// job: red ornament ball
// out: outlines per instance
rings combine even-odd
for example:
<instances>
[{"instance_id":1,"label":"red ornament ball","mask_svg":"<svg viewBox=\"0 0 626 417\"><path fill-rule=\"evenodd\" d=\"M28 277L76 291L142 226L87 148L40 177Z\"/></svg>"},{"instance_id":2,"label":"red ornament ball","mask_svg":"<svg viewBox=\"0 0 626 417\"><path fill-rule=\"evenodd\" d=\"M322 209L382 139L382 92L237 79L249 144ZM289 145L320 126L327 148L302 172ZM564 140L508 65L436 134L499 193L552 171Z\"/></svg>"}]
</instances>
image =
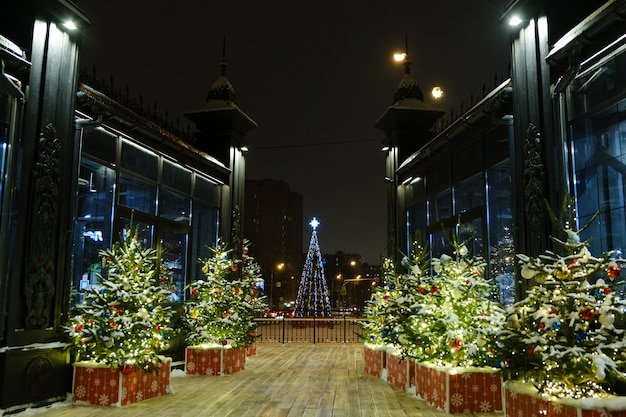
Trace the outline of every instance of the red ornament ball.
<instances>
[{"instance_id":1,"label":"red ornament ball","mask_svg":"<svg viewBox=\"0 0 626 417\"><path fill-rule=\"evenodd\" d=\"M437 293L438 291L439 293L439 288L437 286L433 286L432 288L431 286L430 292L433 294Z\"/></svg>"},{"instance_id":2,"label":"red ornament ball","mask_svg":"<svg viewBox=\"0 0 626 417\"><path fill-rule=\"evenodd\" d=\"M124 364L121 369L122 374L127 375L128 375L132 373L134 369L133 365L128 364Z\"/></svg>"},{"instance_id":3,"label":"red ornament ball","mask_svg":"<svg viewBox=\"0 0 626 417\"><path fill-rule=\"evenodd\" d=\"M235 272L239 269L238 268L236 265L233 265L231 268L232 271Z\"/></svg>"},{"instance_id":4,"label":"red ornament ball","mask_svg":"<svg viewBox=\"0 0 626 417\"><path fill-rule=\"evenodd\" d=\"M583 306L585 307L582 307L579 313L579 315L583 320L588 321L593 319L595 315L595 312L593 308L588 306Z\"/></svg>"},{"instance_id":5,"label":"red ornament ball","mask_svg":"<svg viewBox=\"0 0 626 417\"><path fill-rule=\"evenodd\" d=\"M229 342L225 339L224 339L221 341L222 345L226 346L228 343Z\"/></svg>"},{"instance_id":6,"label":"red ornament ball","mask_svg":"<svg viewBox=\"0 0 626 417\"><path fill-rule=\"evenodd\" d=\"M607 295L611 293L611 288L607 287L606 286L603 290L603 292L606 296Z\"/></svg>"},{"instance_id":7,"label":"red ornament ball","mask_svg":"<svg viewBox=\"0 0 626 417\"><path fill-rule=\"evenodd\" d=\"M84 325L81 323L80 323L75 326L75 331L78 332L82 332L80 331L84 330Z\"/></svg>"},{"instance_id":8,"label":"red ornament ball","mask_svg":"<svg viewBox=\"0 0 626 417\"><path fill-rule=\"evenodd\" d=\"M191 291L191 292L193 295L197 295L198 294L198 290L197 288L193 288Z\"/></svg>"},{"instance_id":9,"label":"red ornament ball","mask_svg":"<svg viewBox=\"0 0 626 417\"><path fill-rule=\"evenodd\" d=\"M450 346L455 350L458 350L462 348L463 344L461 340L459 339L455 339L450 342Z\"/></svg>"},{"instance_id":10,"label":"red ornament ball","mask_svg":"<svg viewBox=\"0 0 626 417\"><path fill-rule=\"evenodd\" d=\"M248 247L244 247L243 249L243 253L246 254L250 251L249 250Z\"/></svg>"},{"instance_id":11,"label":"red ornament ball","mask_svg":"<svg viewBox=\"0 0 626 417\"><path fill-rule=\"evenodd\" d=\"M611 265L606 268L606 270L607 276L612 280L613 280L619 276L621 272L621 268L617 265Z\"/></svg>"}]
</instances>

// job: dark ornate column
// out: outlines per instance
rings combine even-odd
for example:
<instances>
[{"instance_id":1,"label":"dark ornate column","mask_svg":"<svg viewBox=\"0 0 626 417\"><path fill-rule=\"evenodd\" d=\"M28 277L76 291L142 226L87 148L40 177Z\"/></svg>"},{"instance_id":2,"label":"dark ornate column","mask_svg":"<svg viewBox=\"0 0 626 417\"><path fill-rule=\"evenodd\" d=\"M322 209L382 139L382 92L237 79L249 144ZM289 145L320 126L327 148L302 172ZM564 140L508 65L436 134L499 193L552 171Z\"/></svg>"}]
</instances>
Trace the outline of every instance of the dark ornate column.
<instances>
[{"instance_id":1,"label":"dark ornate column","mask_svg":"<svg viewBox=\"0 0 626 417\"><path fill-rule=\"evenodd\" d=\"M64 399L70 388L71 369L67 352L63 348L65 314L68 306L71 248L69 238L73 224L72 218L75 202L72 192L79 148L75 142L74 125L74 102L76 93L80 26L85 27L87 20L70 1L48 0L26 0L7 8L12 23L0 26L4 36L18 38L30 52L31 65L20 146L21 167L16 187L16 218L11 233L14 254L7 275L0 278L6 280L5 307L1 313L7 318L0 339L0 409L46 403ZM61 25L70 18L79 26L79 31L71 32Z\"/></svg>"}]
</instances>

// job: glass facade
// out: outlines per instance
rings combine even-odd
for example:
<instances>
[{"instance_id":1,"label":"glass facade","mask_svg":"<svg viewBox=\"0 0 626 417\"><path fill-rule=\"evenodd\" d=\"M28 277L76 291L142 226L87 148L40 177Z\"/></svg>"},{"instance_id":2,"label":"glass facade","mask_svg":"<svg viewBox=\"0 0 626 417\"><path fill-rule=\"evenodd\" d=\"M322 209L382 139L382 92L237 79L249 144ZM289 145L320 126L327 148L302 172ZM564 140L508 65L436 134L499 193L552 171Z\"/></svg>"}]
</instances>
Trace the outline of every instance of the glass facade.
<instances>
[{"instance_id":1,"label":"glass facade","mask_svg":"<svg viewBox=\"0 0 626 417\"><path fill-rule=\"evenodd\" d=\"M460 242L466 242L470 254L483 257L489 262L488 275L498 283L500 300L505 304L514 302L514 261L511 170L505 130L499 130L484 136L466 151L456 153L443 163L439 162L423 175L416 174L410 184L404 185L406 204L407 238L405 250L409 252L412 242L417 241L429 244L432 257L439 257L443 254L452 255L450 237L452 232L456 233ZM480 156L484 149L490 149L489 159ZM494 139L500 145L492 146Z\"/></svg>"},{"instance_id":2,"label":"glass facade","mask_svg":"<svg viewBox=\"0 0 626 417\"><path fill-rule=\"evenodd\" d=\"M626 98L623 93L626 88L626 44L616 52L600 60L578 75L569 89L569 147L571 154L571 181L576 199L579 228L584 227L598 210L602 210L600 216L586 232L585 238L593 237L590 250L594 253L616 249L623 251L626 243Z\"/></svg>"},{"instance_id":3,"label":"glass facade","mask_svg":"<svg viewBox=\"0 0 626 417\"><path fill-rule=\"evenodd\" d=\"M176 287L171 297L174 302L185 300L184 290L191 280L201 276L197 264L197 258L210 256L207 247L217 242L219 226L219 207L221 199L221 187L198 172L179 165L166 156L150 150L140 144L105 127L83 131L74 244L74 259L72 283L72 303L81 303L83 289L98 284L98 276L101 272L101 260L98 254L100 250L108 248L132 226L137 228L143 246L156 248L160 258L173 277Z\"/></svg>"}]
</instances>

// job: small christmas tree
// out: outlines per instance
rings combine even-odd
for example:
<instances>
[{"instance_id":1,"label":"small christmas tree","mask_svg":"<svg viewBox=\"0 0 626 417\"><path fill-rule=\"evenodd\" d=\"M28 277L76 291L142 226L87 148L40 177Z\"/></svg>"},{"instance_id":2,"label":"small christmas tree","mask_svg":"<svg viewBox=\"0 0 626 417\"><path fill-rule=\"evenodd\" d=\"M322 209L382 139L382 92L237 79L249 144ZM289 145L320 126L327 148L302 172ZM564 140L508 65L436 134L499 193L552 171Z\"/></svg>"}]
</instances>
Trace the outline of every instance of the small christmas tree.
<instances>
[{"instance_id":1,"label":"small christmas tree","mask_svg":"<svg viewBox=\"0 0 626 417\"><path fill-rule=\"evenodd\" d=\"M410 315L412 306L416 299L416 291L429 269L428 260L428 253L421 245L414 243L410 258L406 256L402 257L401 265L408 270L406 274L398 273L391 259L385 259L383 263L383 285L375 287L365 309L365 316L367 320L360 323L363 330L363 340L371 344L380 344L399 348L409 342L406 338L404 328L407 319Z\"/></svg>"},{"instance_id":2,"label":"small christmas tree","mask_svg":"<svg viewBox=\"0 0 626 417\"><path fill-rule=\"evenodd\" d=\"M612 393L626 394L618 388L626 382L626 355L625 318L626 302L614 291L619 281L623 260L613 251L603 253L598 257L593 257L588 248L590 242L580 240L581 233L594 221L598 214L582 229L577 230L572 200L565 199L562 210L562 218L558 219L552 210L548 210L555 226L561 229L566 239L551 238L562 250L561 255L548 250L535 259L518 253L522 278L534 281L524 299L507 308L507 324L499 336L504 361L502 372L505 380L517 380L532 384L542 393L561 398L577 398L606 395Z\"/></svg>"},{"instance_id":3,"label":"small christmas tree","mask_svg":"<svg viewBox=\"0 0 626 417\"><path fill-rule=\"evenodd\" d=\"M85 292L83 304L78 306L67 328L72 341L72 349L78 360L94 361L125 370L140 369L146 371L157 369L162 362L159 352L168 347L168 326L174 313L167 303L173 287L170 278L164 269L158 266L157 251L152 248L144 249L138 237L137 227L129 228L121 242L115 243L111 249L100 251L103 261L103 275L99 273L100 285L93 285Z\"/></svg>"},{"instance_id":4,"label":"small christmas tree","mask_svg":"<svg viewBox=\"0 0 626 417\"><path fill-rule=\"evenodd\" d=\"M432 363L438 366L487 367L496 367L495 337L504 320L504 313L501 307L491 299L496 286L483 277L486 263L482 257L469 257L466 244L458 242L454 232L450 243L454 250L453 257L446 255L430 260L433 274L426 277L418 284L403 330L406 343L401 344L404 355L415 359L420 362Z\"/></svg>"},{"instance_id":5,"label":"small christmas tree","mask_svg":"<svg viewBox=\"0 0 626 417\"><path fill-rule=\"evenodd\" d=\"M207 280L198 280L189 285L191 294L194 299L186 304L185 320L189 329L186 339L189 345L201 345L206 344L220 346L244 347L249 345L254 341L255 319L266 307L263 301L259 297L257 284L262 280L258 272L260 268L248 254L248 248L244 247L243 260L230 258L231 251L221 239L216 245L210 248L213 253L211 257L199 261L202 265L202 271ZM243 266L241 279L234 279L230 276L239 270Z\"/></svg>"}]
</instances>

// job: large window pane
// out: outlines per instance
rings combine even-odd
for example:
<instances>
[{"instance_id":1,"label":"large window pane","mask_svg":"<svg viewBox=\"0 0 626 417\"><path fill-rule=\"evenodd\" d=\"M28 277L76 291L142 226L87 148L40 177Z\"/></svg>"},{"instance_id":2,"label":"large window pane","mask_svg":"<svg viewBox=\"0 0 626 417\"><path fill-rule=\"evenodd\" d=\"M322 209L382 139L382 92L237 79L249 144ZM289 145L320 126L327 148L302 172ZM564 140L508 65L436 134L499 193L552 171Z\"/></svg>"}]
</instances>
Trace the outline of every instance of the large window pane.
<instances>
[{"instance_id":1,"label":"large window pane","mask_svg":"<svg viewBox=\"0 0 626 417\"><path fill-rule=\"evenodd\" d=\"M84 155L88 155L112 164L116 163L116 148L118 137L102 129L87 130L83 130L82 151Z\"/></svg>"},{"instance_id":2,"label":"large window pane","mask_svg":"<svg viewBox=\"0 0 626 417\"><path fill-rule=\"evenodd\" d=\"M423 204L409 209L407 212L407 226L408 234L406 254L410 254L411 246L413 242L417 242L420 244L426 243L427 209L427 205Z\"/></svg>"},{"instance_id":3,"label":"large window pane","mask_svg":"<svg viewBox=\"0 0 626 417\"><path fill-rule=\"evenodd\" d=\"M164 225L161 234L161 245L163 265L168 271L171 274L175 287L171 295L171 300L176 302L184 300L184 289L186 285L185 279L186 273L187 251L187 245L188 237L187 233L171 229Z\"/></svg>"},{"instance_id":4,"label":"large window pane","mask_svg":"<svg viewBox=\"0 0 626 417\"><path fill-rule=\"evenodd\" d=\"M127 140L122 140L121 162L120 160L121 167L126 169L136 174L141 175L149 179L156 181L158 177L158 158L156 154L137 145Z\"/></svg>"},{"instance_id":5,"label":"large window pane","mask_svg":"<svg viewBox=\"0 0 626 417\"><path fill-rule=\"evenodd\" d=\"M188 170L166 159L163 159L163 163L161 183L170 187L174 188L180 192L180 193L190 195L191 193L191 171Z\"/></svg>"},{"instance_id":6,"label":"large window pane","mask_svg":"<svg viewBox=\"0 0 626 417\"><path fill-rule=\"evenodd\" d=\"M483 172L481 172L465 180L455 187L455 210L457 214L459 214L473 208L479 207L485 204L485 198L484 196L485 192Z\"/></svg>"},{"instance_id":7,"label":"large window pane","mask_svg":"<svg viewBox=\"0 0 626 417\"><path fill-rule=\"evenodd\" d=\"M138 179L126 174L120 174L118 203L125 207L154 215L156 214L156 185Z\"/></svg>"},{"instance_id":8,"label":"large window pane","mask_svg":"<svg viewBox=\"0 0 626 417\"><path fill-rule=\"evenodd\" d=\"M499 291L498 295L500 302L504 305L511 305L515 299L514 275L515 253L512 234L513 228L511 189L511 174L510 161L507 160L491 168L487 172L488 196L488 217L489 249L490 253L489 260L489 270L491 278L495 281Z\"/></svg>"},{"instance_id":9,"label":"large window pane","mask_svg":"<svg viewBox=\"0 0 626 417\"><path fill-rule=\"evenodd\" d=\"M590 219L596 211L603 209L603 213L598 225L587 231L585 238L593 237L591 244L592 252L608 251L624 245L624 238L626 231L626 222L624 218L626 161L626 121L625 116L626 100L621 101L572 125L572 163L574 170L574 183L580 227L585 225L584 221Z\"/></svg>"},{"instance_id":10,"label":"large window pane","mask_svg":"<svg viewBox=\"0 0 626 417\"><path fill-rule=\"evenodd\" d=\"M113 199L115 184L115 172L109 168L88 160L82 160L78 188L77 216L74 240L74 270L72 282L72 303L82 303L82 292L91 286L100 284L98 276L101 272L101 260L98 251L111 247L113 228L112 222L113 210Z\"/></svg>"},{"instance_id":11,"label":"large window pane","mask_svg":"<svg viewBox=\"0 0 626 417\"><path fill-rule=\"evenodd\" d=\"M211 206L216 206L217 208L220 204L220 192L221 188L217 185L209 180L199 175L195 175L195 183L194 198L199 199Z\"/></svg>"},{"instance_id":12,"label":"large window pane","mask_svg":"<svg viewBox=\"0 0 626 417\"><path fill-rule=\"evenodd\" d=\"M164 188L161 188L160 192L159 217L189 225L190 219L190 198Z\"/></svg>"},{"instance_id":13,"label":"large window pane","mask_svg":"<svg viewBox=\"0 0 626 417\"><path fill-rule=\"evenodd\" d=\"M212 254L209 248L217 242L218 236L218 226L219 210L215 208L210 207L194 202L192 225L192 232L193 240L191 250L191 280L199 279L203 276L197 261L199 259L209 258Z\"/></svg>"},{"instance_id":14,"label":"large window pane","mask_svg":"<svg viewBox=\"0 0 626 417\"><path fill-rule=\"evenodd\" d=\"M430 205L430 224L435 224L450 218L453 214L452 197L452 193L450 189L448 189L437 195L433 202Z\"/></svg>"}]
</instances>

